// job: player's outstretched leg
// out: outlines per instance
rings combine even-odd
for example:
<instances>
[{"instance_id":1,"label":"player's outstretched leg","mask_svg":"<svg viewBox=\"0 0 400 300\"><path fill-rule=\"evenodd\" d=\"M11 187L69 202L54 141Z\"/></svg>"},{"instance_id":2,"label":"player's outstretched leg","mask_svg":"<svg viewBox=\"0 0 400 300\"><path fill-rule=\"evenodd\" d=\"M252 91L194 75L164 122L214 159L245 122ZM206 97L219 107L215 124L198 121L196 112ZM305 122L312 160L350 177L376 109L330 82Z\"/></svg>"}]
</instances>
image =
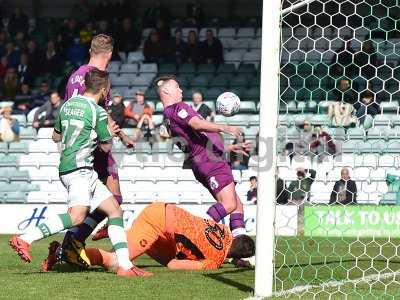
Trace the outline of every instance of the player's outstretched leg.
<instances>
[{"instance_id":1,"label":"player's outstretched leg","mask_svg":"<svg viewBox=\"0 0 400 300\"><path fill-rule=\"evenodd\" d=\"M230 215L230 228L232 232L233 237L235 237L242 234L246 234L244 219L243 210L243 206L235 190L235 186L233 182L221 189L215 196L218 202L210 207L206 213L215 221L220 222L225 216Z\"/></svg>"},{"instance_id":2,"label":"player's outstretched leg","mask_svg":"<svg viewBox=\"0 0 400 300\"><path fill-rule=\"evenodd\" d=\"M32 262L32 257L29 251L32 243L35 241L48 237L61 231L65 229L71 228L75 224L80 223L87 211L86 207L78 206L80 207L74 207L70 209L70 213L60 214L56 216L48 218L45 222L36 227L31 228L25 233L19 236L14 236L9 240L9 244L14 251L20 256L23 261L28 262Z\"/></svg>"}]
</instances>

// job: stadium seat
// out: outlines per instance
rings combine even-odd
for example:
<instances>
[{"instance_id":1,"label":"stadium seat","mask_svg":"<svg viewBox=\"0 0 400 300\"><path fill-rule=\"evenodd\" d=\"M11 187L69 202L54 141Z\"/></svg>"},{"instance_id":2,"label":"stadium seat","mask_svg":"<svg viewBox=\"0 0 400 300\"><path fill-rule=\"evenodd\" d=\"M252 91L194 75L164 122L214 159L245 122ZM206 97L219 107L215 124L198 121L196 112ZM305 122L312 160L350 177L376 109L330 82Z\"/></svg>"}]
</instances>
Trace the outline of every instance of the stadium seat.
<instances>
[{"instance_id":1,"label":"stadium seat","mask_svg":"<svg viewBox=\"0 0 400 300\"><path fill-rule=\"evenodd\" d=\"M239 28L236 37L239 38L254 38L255 34L254 28L244 27L245 28L241 27L243 28Z\"/></svg>"},{"instance_id":2,"label":"stadium seat","mask_svg":"<svg viewBox=\"0 0 400 300\"><path fill-rule=\"evenodd\" d=\"M217 37L217 30L216 28L212 28L206 27L207 28L202 28L199 33L199 37L201 41L202 40L206 38L206 33L208 30L212 30L214 34L214 37Z\"/></svg>"},{"instance_id":3,"label":"stadium seat","mask_svg":"<svg viewBox=\"0 0 400 300\"><path fill-rule=\"evenodd\" d=\"M176 72L176 68L175 64L160 64L158 70L159 74L175 74Z\"/></svg>"},{"instance_id":4,"label":"stadium seat","mask_svg":"<svg viewBox=\"0 0 400 300\"><path fill-rule=\"evenodd\" d=\"M53 128L40 128L38 132L37 137L39 139L52 139L52 135L54 130Z\"/></svg>"},{"instance_id":5,"label":"stadium seat","mask_svg":"<svg viewBox=\"0 0 400 300\"><path fill-rule=\"evenodd\" d=\"M194 64L190 63L185 63L181 65L180 65L178 69L178 73L181 75L191 75L196 73L196 66Z\"/></svg>"},{"instance_id":6,"label":"stadium seat","mask_svg":"<svg viewBox=\"0 0 400 300\"><path fill-rule=\"evenodd\" d=\"M152 82L154 78L154 75L151 73L147 73L149 74L140 74L139 76L135 76L135 75L130 76L130 85L135 86L140 86L144 88L142 89L146 89Z\"/></svg>"},{"instance_id":7,"label":"stadium seat","mask_svg":"<svg viewBox=\"0 0 400 300\"><path fill-rule=\"evenodd\" d=\"M19 158L19 166L23 167L28 166L33 166L37 168L39 168L42 166L49 166L58 167L60 159L60 154L58 153L52 153L48 154L42 153L28 153L30 154L21 155Z\"/></svg>"},{"instance_id":8,"label":"stadium seat","mask_svg":"<svg viewBox=\"0 0 400 300\"><path fill-rule=\"evenodd\" d=\"M151 153L151 148L149 143L145 142L138 142L140 143L136 143L135 148L135 152L140 153L152 154Z\"/></svg>"},{"instance_id":9,"label":"stadium seat","mask_svg":"<svg viewBox=\"0 0 400 300\"><path fill-rule=\"evenodd\" d=\"M143 51L136 51L134 52L129 52L127 59L127 63L131 63L144 61Z\"/></svg>"},{"instance_id":10,"label":"stadium seat","mask_svg":"<svg viewBox=\"0 0 400 300\"><path fill-rule=\"evenodd\" d=\"M238 74L254 74L256 70L255 65L251 63L248 63L244 62L240 64L237 71Z\"/></svg>"},{"instance_id":11,"label":"stadium seat","mask_svg":"<svg viewBox=\"0 0 400 300\"><path fill-rule=\"evenodd\" d=\"M107 72L110 73L114 73L118 74L119 73L120 65L121 65L120 62L115 62L113 61L109 63L107 67Z\"/></svg>"},{"instance_id":12,"label":"stadium seat","mask_svg":"<svg viewBox=\"0 0 400 300\"><path fill-rule=\"evenodd\" d=\"M240 113L255 113L257 112L256 107L254 102L250 101L241 101L240 108Z\"/></svg>"},{"instance_id":13,"label":"stadium seat","mask_svg":"<svg viewBox=\"0 0 400 300\"><path fill-rule=\"evenodd\" d=\"M203 88L208 86L208 77L204 75L199 75L197 76L192 78L190 83L192 87L199 87Z\"/></svg>"},{"instance_id":14,"label":"stadium seat","mask_svg":"<svg viewBox=\"0 0 400 300\"><path fill-rule=\"evenodd\" d=\"M243 55L244 55L243 51L233 50L233 51L225 53L224 58L225 62L227 63L231 63L238 67L242 60Z\"/></svg>"},{"instance_id":15,"label":"stadium seat","mask_svg":"<svg viewBox=\"0 0 400 300\"><path fill-rule=\"evenodd\" d=\"M28 144L26 141L19 141L21 142L16 142L10 143L9 148L9 153L28 153L29 149Z\"/></svg>"},{"instance_id":16,"label":"stadium seat","mask_svg":"<svg viewBox=\"0 0 400 300\"><path fill-rule=\"evenodd\" d=\"M227 74L231 75L235 73L236 71L235 65L231 63L223 63L225 64L220 64L217 69L217 74Z\"/></svg>"},{"instance_id":17,"label":"stadium seat","mask_svg":"<svg viewBox=\"0 0 400 300\"><path fill-rule=\"evenodd\" d=\"M157 64L153 63L144 63L140 65L140 73L146 73L157 74L158 70Z\"/></svg>"},{"instance_id":18,"label":"stadium seat","mask_svg":"<svg viewBox=\"0 0 400 300\"><path fill-rule=\"evenodd\" d=\"M14 170L16 171L11 171L7 172L7 175L9 179L9 181L23 181L27 182L30 181L30 177L28 171L24 170ZM58 175L58 169L56 169L57 173L57 177Z\"/></svg>"},{"instance_id":19,"label":"stadium seat","mask_svg":"<svg viewBox=\"0 0 400 300\"><path fill-rule=\"evenodd\" d=\"M23 192L15 191L12 191L5 193L1 196L3 196L6 203L26 203L27 201L27 193Z\"/></svg>"},{"instance_id":20,"label":"stadium seat","mask_svg":"<svg viewBox=\"0 0 400 300\"><path fill-rule=\"evenodd\" d=\"M217 114L214 119L214 121L215 123L226 124L228 120L225 116L218 114Z\"/></svg>"},{"instance_id":21,"label":"stadium seat","mask_svg":"<svg viewBox=\"0 0 400 300\"><path fill-rule=\"evenodd\" d=\"M241 74L231 78L230 83L230 87L233 88L242 88L247 87L249 82L248 77L248 76Z\"/></svg>"},{"instance_id":22,"label":"stadium seat","mask_svg":"<svg viewBox=\"0 0 400 300\"><path fill-rule=\"evenodd\" d=\"M53 142L52 140L43 139L41 140L30 142L27 148L26 154L28 151L34 153L59 153L59 146L58 144Z\"/></svg>"},{"instance_id":23,"label":"stadium seat","mask_svg":"<svg viewBox=\"0 0 400 300\"><path fill-rule=\"evenodd\" d=\"M259 127L257 126L253 126L246 128L244 131L245 137L251 139L255 139L257 135L259 132Z\"/></svg>"},{"instance_id":24,"label":"stadium seat","mask_svg":"<svg viewBox=\"0 0 400 300\"><path fill-rule=\"evenodd\" d=\"M130 85L130 81L129 77L125 76L113 77L110 76L111 82L113 87L128 87Z\"/></svg>"},{"instance_id":25,"label":"stadium seat","mask_svg":"<svg viewBox=\"0 0 400 300\"><path fill-rule=\"evenodd\" d=\"M355 140L364 140L365 136L365 131L361 128L357 128L358 127L354 128L349 128L347 132L348 139Z\"/></svg>"},{"instance_id":26,"label":"stadium seat","mask_svg":"<svg viewBox=\"0 0 400 300\"><path fill-rule=\"evenodd\" d=\"M375 116L373 122L373 126L390 126L391 122L390 123L390 118L386 115L380 114Z\"/></svg>"},{"instance_id":27,"label":"stadium seat","mask_svg":"<svg viewBox=\"0 0 400 300\"><path fill-rule=\"evenodd\" d=\"M157 142L159 143L154 143L152 149L152 153L172 153L173 144L170 142Z\"/></svg>"},{"instance_id":28,"label":"stadium seat","mask_svg":"<svg viewBox=\"0 0 400 300\"><path fill-rule=\"evenodd\" d=\"M247 115L235 115L230 117L229 117L226 119L229 125L246 126L250 125L249 124L249 121Z\"/></svg>"},{"instance_id":29,"label":"stadium seat","mask_svg":"<svg viewBox=\"0 0 400 300\"><path fill-rule=\"evenodd\" d=\"M213 101L204 101L204 105L205 103L214 113L216 109L215 106L215 102Z\"/></svg>"},{"instance_id":30,"label":"stadium seat","mask_svg":"<svg viewBox=\"0 0 400 300\"><path fill-rule=\"evenodd\" d=\"M254 114L250 115L247 115L248 121L250 126L259 126L259 114Z\"/></svg>"},{"instance_id":31,"label":"stadium seat","mask_svg":"<svg viewBox=\"0 0 400 300\"><path fill-rule=\"evenodd\" d=\"M197 31L198 33L197 28L193 27L186 27L182 28L182 35L183 39L185 39L186 40L188 36L190 31L195 31L197 34Z\"/></svg>"},{"instance_id":32,"label":"stadium seat","mask_svg":"<svg viewBox=\"0 0 400 300\"><path fill-rule=\"evenodd\" d=\"M218 33L218 37L221 38L231 38L235 37L236 33L236 32L235 28L227 27L229 28L220 28Z\"/></svg>"},{"instance_id":33,"label":"stadium seat","mask_svg":"<svg viewBox=\"0 0 400 300\"><path fill-rule=\"evenodd\" d=\"M159 114L163 113L164 108L162 102L157 102L156 105L155 112L157 113L161 113Z\"/></svg>"},{"instance_id":34,"label":"stadium seat","mask_svg":"<svg viewBox=\"0 0 400 300\"><path fill-rule=\"evenodd\" d=\"M228 87L229 83L231 79L231 77L226 74L220 74L211 79L210 83L209 81L209 86L212 87L221 87L225 88Z\"/></svg>"},{"instance_id":35,"label":"stadium seat","mask_svg":"<svg viewBox=\"0 0 400 300\"><path fill-rule=\"evenodd\" d=\"M207 100L212 101L216 100L218 96L224 92L224 88L218 87L212 87L214 88L207 89L204 94L204 98Z\"/></svg>"},{"instance_id":36,"label":"stadium seat","mask_svg":"<svg viewBox=\"0 0 400 300\"><path fill-rule=\"evenodd\" d=\"M214 65L208 64L200 64L197 70L198 74L214 74L216 70Z\"/></svg>"},{"instance_id":37,"label":"stadium seat","mask_svg":"<svg viewBox=\"0 0 400 300\"><path fill-rule=\"evenodd\" d=\"M243 95L243 100L244 100L251 101L249 100L255 101L259 101L260 97L260 89L258 88L253 87L251 88L246 90Z\"/></svg>"},{"instance_id":38,"label":"stadium seat","mask_svg":"<svg viewBox=\"0 0 400 300\"><path fill-rule=\"evenodd\" d=\"M135 76L138 72L139 68L138 69L138 64L134 63L128 63L126 64L122 64L120 69L120 73L123 74L135 74Z\"/></svg>"},{"instance_id":39,"label":"stadium seat","mask_svg":"<svg viewBox=\"0 0 400 300\"><path fill-rule=\"evenodd\" d=\"M25 115L21 115L20 114L16 115L12 115L11 117L17 120L18 120L19 125L23 127L25 127L27 124L26 116Z\"/></svg>"},{"instance_id":40,"label":"stadium seat","mask_svg":"<svg viewBox=\"0 0 400 300\"><path fill-rule=\"evenodd\" d=\"M382 114L385 113L397 113L399 108L399 105L397 101L392 101L390 102L381 102L380 105Z\"/></svg>"},{"instance_id":41,"label":"stadium seat","mask_svg":"<svg viewBox=\"0 0 400 300\"><path fill-rule=\"evenodd\" d=\"M35 129L31 127L26 127L28 128L21 127L20 130L19 137L24 140L28 139L32 139L32 140L37 138L37 133Z\"/></svg>"}]
</instances>

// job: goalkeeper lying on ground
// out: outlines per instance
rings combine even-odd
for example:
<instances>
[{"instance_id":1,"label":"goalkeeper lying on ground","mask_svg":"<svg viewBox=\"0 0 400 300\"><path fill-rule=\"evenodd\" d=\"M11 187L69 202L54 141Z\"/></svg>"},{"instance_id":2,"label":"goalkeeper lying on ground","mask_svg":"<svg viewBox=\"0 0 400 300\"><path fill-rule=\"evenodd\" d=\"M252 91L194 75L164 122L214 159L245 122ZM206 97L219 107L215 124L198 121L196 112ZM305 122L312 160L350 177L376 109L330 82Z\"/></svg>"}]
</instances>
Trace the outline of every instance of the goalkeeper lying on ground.
<instances>
[{"instance_id":1,"label":"goalkeeper lying on ground","mask_svg":"<svg viewBox=\"0 0 400 300\"><path fill-rule=\"evenodd\" d=\"M244 258L253 256L255 252L255 245L253 240L244 234L233 238L228 226L218 224L214 221L201 218L193 215L175 205L158 202L149 205L142 211L127 232L128 247L131 261L145 253L161 264L172 269L198 270L205 269L217 269L224 263L225 258ZM117 263L115 254L101 249L93 248L87 248L86 253L92 265L101 266L109 270L115 270Z\"/></svg>"}]
</instances>

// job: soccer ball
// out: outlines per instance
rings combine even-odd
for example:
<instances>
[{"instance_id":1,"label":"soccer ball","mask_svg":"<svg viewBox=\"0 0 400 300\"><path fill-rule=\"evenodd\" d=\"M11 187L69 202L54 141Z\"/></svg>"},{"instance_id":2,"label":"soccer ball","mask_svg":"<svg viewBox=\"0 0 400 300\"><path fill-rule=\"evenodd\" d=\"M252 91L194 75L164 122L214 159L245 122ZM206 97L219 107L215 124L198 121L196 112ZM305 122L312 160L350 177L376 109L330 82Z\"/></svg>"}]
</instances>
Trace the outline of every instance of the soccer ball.
<instances>
[{"instance_id":1,"label":"soccer ball","mask_svg":"<svg viewBox=\"0 0 400 300\"><path fill-rule=\"evenodd\" d=\"M218 97L216 101L216 106L217 112L227 117L231 116L238 112L240 108L240 98L235 94L231 92L225 92L218 96Z\"/></svg>"}]
</instances>

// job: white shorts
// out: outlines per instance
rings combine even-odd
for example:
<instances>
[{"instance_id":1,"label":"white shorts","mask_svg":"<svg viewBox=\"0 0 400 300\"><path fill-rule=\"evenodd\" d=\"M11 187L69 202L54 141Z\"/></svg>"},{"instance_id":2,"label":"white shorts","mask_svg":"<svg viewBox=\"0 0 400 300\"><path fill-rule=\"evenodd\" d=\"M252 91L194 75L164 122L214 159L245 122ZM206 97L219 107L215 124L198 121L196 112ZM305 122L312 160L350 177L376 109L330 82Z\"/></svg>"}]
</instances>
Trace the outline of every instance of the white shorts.
<instances>
[{"instance_id":1,"label":"white shorts","mask_svg":"<svg viewBox=\"0 0 400 300\"><path fill-rule=\"evenodd\" d=\"M112 194L102 182L98 178L98 174L93 170L85 169L81 169L70 173L59 176L62 183L67 190L68 194L67 202L69 207L80 206L86 206L90 208L90 212L94 211L101 203L112 196Z\"/></svg>"}]
</instances>

